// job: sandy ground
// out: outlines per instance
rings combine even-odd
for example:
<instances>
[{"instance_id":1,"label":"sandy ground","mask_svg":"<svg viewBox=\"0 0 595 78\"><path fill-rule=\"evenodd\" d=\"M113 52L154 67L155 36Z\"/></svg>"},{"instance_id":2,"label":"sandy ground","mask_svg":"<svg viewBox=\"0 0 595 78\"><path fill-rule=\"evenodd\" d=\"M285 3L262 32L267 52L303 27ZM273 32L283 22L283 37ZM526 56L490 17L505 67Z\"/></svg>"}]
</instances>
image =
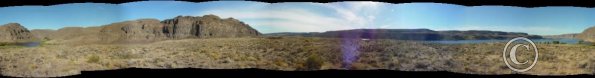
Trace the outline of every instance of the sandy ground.
<instances>
[{"instance_id":1,"label":"sandy ground","mask_svg":"<svg viewBox=\"0 0 595 78\"><path fill-rule=\"evenodd\" d=\"M356 70L385 69L407 71L447 71L474 74L508 74L515 73L504 64L502 57L502 53L505 43L459 44L435 44L413 41L391 40L354 40L323 38L311 38L286 37L282 38L225 38L170 40L150 43L122 44L96 44L72 45L65 43L45 43L38 47L0 47L0 71L2 75L22 77L49 77L64 76L80 74L80 71L105 70L134 67L141 68L193 68L226 69L255 68L292 71L297 70L351 69ZM547 75L594 74L595 68L595 46L571 44L536 44L540 52L538 62L532 69L522 74ZM518 56L533 55L529 52L520 52ZM519 60L526 60L531 58L519 58Z\"/></svg>"}]
</instances>

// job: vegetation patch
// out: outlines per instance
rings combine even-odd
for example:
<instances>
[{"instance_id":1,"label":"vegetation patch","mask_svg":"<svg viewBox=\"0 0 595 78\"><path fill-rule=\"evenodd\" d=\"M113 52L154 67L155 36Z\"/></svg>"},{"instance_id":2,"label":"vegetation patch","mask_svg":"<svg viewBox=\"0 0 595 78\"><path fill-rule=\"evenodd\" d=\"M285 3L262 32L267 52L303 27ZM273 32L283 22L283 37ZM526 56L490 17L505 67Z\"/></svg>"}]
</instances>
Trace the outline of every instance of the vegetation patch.
<instances>
[{"instance_id":1,"label":"vegetation patch","mask_svg":"<svg viewBox=\"0 0 595 78\"><path fill-rule=\"evenodd\" d=\"M98 63L100 61L100 57L96 55L93 55L87 58L87 63Z\"/></svg>"},{"instance_id":2,"label":"vegetation patch","mask_svg":"<svg viewBox=\"0 0 595 78\"><path fill-rule=\"evenodd\" d=\"M305 65L308 71L309 70L319 70L324 62L324 61L320 56L316 55L311 55L311 57L310 55L306 61L306 65Z\"/></svg>"}]
</instances>

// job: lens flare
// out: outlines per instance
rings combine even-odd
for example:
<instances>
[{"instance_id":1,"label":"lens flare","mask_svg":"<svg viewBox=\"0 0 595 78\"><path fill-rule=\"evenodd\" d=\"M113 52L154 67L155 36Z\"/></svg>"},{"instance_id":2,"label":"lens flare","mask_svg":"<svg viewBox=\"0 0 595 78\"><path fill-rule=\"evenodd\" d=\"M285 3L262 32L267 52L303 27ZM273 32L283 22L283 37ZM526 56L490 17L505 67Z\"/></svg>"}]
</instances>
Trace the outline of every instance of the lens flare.
<instances>
[{"instance_id":1,"label":"lens flare","mask_svg":"<svg viewBox=\"0 0 595 78\"><path fill-rule=\"evenodd\" d=\"M358 55L358 51L359 45L357 43L357 39L351 38L343 38L342 40L341 51L343 55L342 54L343 60L342 58L343 64L343 68L347 68L347 69L351 68L351 64L356 60L357 60Z\"/></svg>"},{"instance_id":2,"label":"lens flare","mask_svg":"<svg viewBox=\"0 0 595 78\"><path fill-rule=\"evenodd\" d=\"M351 68L352 63L358 59L360 46L362 46L358 43L361 41L367 41L373 37L371 32L374 32L372 31L362 30L360 31L354 31L346 33L341 33L342 40L341 44L342 60L342 68L349 69Z\"/></svg>"}]
</instances>

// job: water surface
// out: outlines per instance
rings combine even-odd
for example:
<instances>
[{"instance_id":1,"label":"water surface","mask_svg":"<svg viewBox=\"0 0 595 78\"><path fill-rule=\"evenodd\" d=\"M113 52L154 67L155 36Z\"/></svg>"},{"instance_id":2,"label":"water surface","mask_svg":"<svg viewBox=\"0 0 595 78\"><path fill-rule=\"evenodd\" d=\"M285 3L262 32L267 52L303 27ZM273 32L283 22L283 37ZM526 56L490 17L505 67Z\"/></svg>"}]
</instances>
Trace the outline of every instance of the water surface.
<instances>
[{"instance_id":1,"label":"water surface","mask_svg":"<svg viewBox=\"0 0 595 78\"><path fill-rule=\"evenodd\" d=\"M35 47L39 46L41 42L37 41L33 41L35 42L25 42L21 43L17 43L15 44L19 46L30 47Z\"/></svg>"}]
</instances>

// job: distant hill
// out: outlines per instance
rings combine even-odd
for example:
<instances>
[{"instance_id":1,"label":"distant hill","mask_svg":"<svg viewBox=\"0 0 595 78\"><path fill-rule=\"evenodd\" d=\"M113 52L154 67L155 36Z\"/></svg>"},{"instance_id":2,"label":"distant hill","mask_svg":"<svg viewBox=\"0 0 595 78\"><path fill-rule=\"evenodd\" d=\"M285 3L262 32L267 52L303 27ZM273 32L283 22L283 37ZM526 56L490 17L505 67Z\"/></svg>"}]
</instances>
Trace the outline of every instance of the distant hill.
<instances>
[{"instance_id":1,"label":"distant hill","mask_svg":"<svg viewBox=\"0 0 595 78\"><path fill-rule=\"evenodd\" d=\"M35 39L29 30L26 28L17 23L9 23L0 26L0 42L12 42L27 41Z\"/></svg>"},{"instance_id":2,"label":"distant hill","mask_svg":"<svg viewBox=\"0 0 595 78\"><path fill-rule=\"evenodd\" d=\"M533 39L542 39L543 37L535 35L529 35L525 33L512 32L490 31L480 30L458 31L453 30L447 31L436 31L428 29L354 29L350 30L346 30L330 31L320 33L316 32L304 33L289 33L291 32L275 33L265 34L265 36L291 36L314 37L322 37L345 38L359 38L382 39L387 39L408 40L477 40L500 39L509 39L517 37L527 37Z\"/></svg>"},{"instance_id":3,"label":"distant hill","mask_svg":"<svg viewBox=\"0 0 595 78\"><path fill-rule=\"evenodd\" d=\"M570 34L553 35L548 35L542 37L546 38L576 38L579 33L572 33Z\"/></svg>"},{"instance_id":4,"label":"distant hill","mask_svg":"<svg viewBox=\"0 0 595 78\"><path fill-rule=\"evenodd\" d=\"M51 38L50 34L51 35L57 30L45 29L34 29L29 31L34 35L35 38L42 39L49 39L50 36Z\"/></svg>"},{"instance_id":5,"label":"distant hill","mask_svg":"<svg viewBox=\"0 0 595 78\"><path fill-rule=\"evenodd\" d=\"M595 42L595 26L591 27L586 29L581 33L577 35L577 38L581 39L588 42Z\"/></svg>"}]
</instances>

